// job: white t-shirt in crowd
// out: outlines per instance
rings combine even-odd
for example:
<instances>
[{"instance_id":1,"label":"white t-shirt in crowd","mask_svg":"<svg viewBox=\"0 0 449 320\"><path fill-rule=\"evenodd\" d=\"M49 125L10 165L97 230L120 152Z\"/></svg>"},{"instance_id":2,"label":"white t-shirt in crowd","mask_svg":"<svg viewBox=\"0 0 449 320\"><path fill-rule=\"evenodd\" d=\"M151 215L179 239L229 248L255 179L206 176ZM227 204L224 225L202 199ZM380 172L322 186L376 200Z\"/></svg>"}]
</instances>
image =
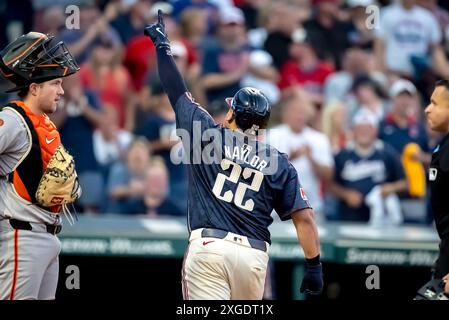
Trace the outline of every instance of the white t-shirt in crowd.
<instances>
[{"instance_id":1,"label":"white t-shirt in crowd","mask_svg":"<svg viewBox=\"0 0 449 320\"><path fill-rule=\"evenodd\" d=\"M379 27L375 30L378 37L384 40L385 48L385 53L384 57L386 66L389 69L410 75L413 74L413 67L410 59L412 55L425 56L429 51L429 45L433 44L440 43L442 38L442 32L435 17L427 10L418 6L414 6L411 10L406 10L401 4L392 4L381 10Z\"/></svg>"},{"instance_id":2,"label":"white t-shirt in crowd","mask_svg":"<svg viewBox=\"0 0 449 320\"><path fill-rule=\"evenodd\" d=\"M309 127L304 128L300 133L294 133L287 124L283 124L268 130L266 142L284 153L289 154L291 150L304 146L309 146L311 150L311 157L319 164L325 166L334 167L334 162L330 144L326 135ZM314 173L312 165L307 157L301 156L291 161L298 173L299 179L313 208L317 212L322 212L323 208L323 200L318 177Z\"/></svg>"},{"instance_id":3,"label":"white t-shirt in crowd","mask_svg":"<svg viewBox=\"0 0 449 320\"><path fill-rule=\"evenodd\" d=\"M96 130L93 134L94 154L99 164L104 165L108 165L113 163L119 159L121 154L126 151L133 138L132 134L124 130L120 130L117 136L117 140L113 141L106 141L103 136L100 130Z\"/></svg>"}]
</instances>

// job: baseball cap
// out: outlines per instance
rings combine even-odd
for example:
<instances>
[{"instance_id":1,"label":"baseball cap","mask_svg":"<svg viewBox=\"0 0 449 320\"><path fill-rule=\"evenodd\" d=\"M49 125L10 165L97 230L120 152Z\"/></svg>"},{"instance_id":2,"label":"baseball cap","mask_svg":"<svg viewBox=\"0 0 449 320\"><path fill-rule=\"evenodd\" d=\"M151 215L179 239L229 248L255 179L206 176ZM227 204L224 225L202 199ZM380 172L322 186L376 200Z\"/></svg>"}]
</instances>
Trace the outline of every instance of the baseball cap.
<instances>
[{"instance_id":1,"label":"baseball cap","mask_svg":"<svg viewBox=\"0 0 449 320\"><path fill-rule=\"evenodd\" d=\"M173 11L173 7L170 3L164 2L155 2L152 6L150 10L150 17L155 17L158 15L158 11L161 10L164 15L171 15Z\"/></svg>"},{"instance_id":2,"label":"baseball cap","mask_svg":"<svg viewBox=\"0 0 449 320\"><path fill-rule=\"evenodd\" d=\"M404 79L398 79L392 86L390 90L390 97L395 97L404 92L406 92L410 94L410 95L414 95L417 93L417 89L411 81Z\"/></svg>"},{"instance_id":3,"label":"baseball cap","mask_svg":"<svg viewBox=\"0 0 449 320\"><path fill-rule=\"evenodd\" d=\"M244 24L245 20L244 15L241 9L240 9L236 7L231 6L223 8L220 11L220 23L225 25L228 24Z\"/></svg>"},{"instance_id":4,"label":"baseball cap","mask_svg":"<svg viewBox=\"0 0 449 320\"><path fill-rule=\"evenodd\" d=\"M347 3L348 7L352 8L360 6L362 7L366 7L370 5L374 4L374 0L347 0Z\"/></svg>"},{"instance_id":5,"label":"baseball cap","mask_svg":"<svg viewBox=\"0 0 449 320\"><path fill-rule=\"evenodd\" d=\"M359 125L371 125L376 128L378 127L378 119L375 114L371 111L365 108L361 108L354 116L352 120L352 127Z\"/></svg>"}]
</instances>

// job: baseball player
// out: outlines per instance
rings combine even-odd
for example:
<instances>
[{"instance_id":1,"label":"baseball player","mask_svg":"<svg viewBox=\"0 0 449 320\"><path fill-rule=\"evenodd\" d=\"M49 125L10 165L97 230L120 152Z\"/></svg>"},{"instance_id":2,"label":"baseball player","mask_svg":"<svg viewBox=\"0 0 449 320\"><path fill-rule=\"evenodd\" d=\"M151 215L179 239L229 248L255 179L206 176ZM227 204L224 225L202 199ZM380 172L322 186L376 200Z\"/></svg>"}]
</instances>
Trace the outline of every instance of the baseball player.
<instances>
[{"instance_id":1,"label":"baseball player","mask_svg":"<svg viewBox=\"0 0 449 320\"><path fill-rule=\"evenodd\" d=\"M282 220L292 219L306 257L306 271L300 291L312 294L321 294L323 284L319 240L312 210L300 185L296 171L288 161L286 155L267 145L258 141L259 130L267 126L271 108L265 96L258 89L244 88L227 100L230 108L223 126L216 124L208 113L192 99L177 68L171 55L170 44L165 32L162 13L158 12L158 22L145 28L145 34L151 38L157 50L158 70L161 81L176 114L177 129L182 129L182 140L186 156L190 161L188 168L189 179L188 208L189 246L185 255L182 273L183 298L188 299L261 299L263 294L270 242L268 227L272 222L270 214L274 208ZM203 138L198 149L194 137L199 129Z\"/></svg>"},{"instance_id":2,"label":"baseball player","mask_svg":"<svg viewBox=\"0 0 449 320\"><path fill-rule=\"evenodd\" d=\"M61 248L60 241L56 236L61 230L60 210L80 196L80 190L72 157L62 147L58 131L47 115L55 111L64 92L61 86L62 78L77 72L79 68L63 42L54 43L51 38L41 33L31 32L19 37L0 52L0 69L3 76L16 86L8 92L18 91L19 99L0 107L0 300L31 299L54 299L57 285L59 268L58 257Z\"/></svg>"},{"instance_id":3,"label":"baseball player","mask_svg":"<svg viewBox=\"0 0 449 320\"><path fill-rule=\"evenodd\" d=\"M420 289L415 299L443 299L447 300L449 297L449 202L447 198L447 194L449 186L449 80L441 80L436 83L436 87L432 94L430 103L425 110L428 125L430 129L446 134L433 152L428 176L430 187L430 204L434 216L436 228L439 236L441 240L439 248L439 256L435 264L433 279Z\"/></svg>"}]
</instances>

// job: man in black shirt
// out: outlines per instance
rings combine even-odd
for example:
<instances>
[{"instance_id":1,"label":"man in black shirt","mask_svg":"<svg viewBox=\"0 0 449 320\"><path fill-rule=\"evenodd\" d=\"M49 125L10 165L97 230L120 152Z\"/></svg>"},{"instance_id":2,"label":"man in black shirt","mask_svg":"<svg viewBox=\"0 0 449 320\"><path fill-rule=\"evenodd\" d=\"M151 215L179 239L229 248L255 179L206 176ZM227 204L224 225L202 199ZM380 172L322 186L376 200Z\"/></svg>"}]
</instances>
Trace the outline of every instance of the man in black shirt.
<instances>
[{"instance_id":1,"label":"man in black shirt","mask_svg":"<svg viewBox=\"0 0 449 320\"><path fill-rule=\"evenodd\" d=\"M444 291L448 296L449 292L449 202L447 198L447 193L449 189L449 80L441 80L436 83L435 91L432 94L430 103L425 110L425 112L430 129L446 134L440 143L434 150L432 155L432 159L429 170L430 196L430 201L436 225L437 231L441 240L439 256L435 266L434 279L443 279L444 287Z\"/></svg>"}]
</instances>

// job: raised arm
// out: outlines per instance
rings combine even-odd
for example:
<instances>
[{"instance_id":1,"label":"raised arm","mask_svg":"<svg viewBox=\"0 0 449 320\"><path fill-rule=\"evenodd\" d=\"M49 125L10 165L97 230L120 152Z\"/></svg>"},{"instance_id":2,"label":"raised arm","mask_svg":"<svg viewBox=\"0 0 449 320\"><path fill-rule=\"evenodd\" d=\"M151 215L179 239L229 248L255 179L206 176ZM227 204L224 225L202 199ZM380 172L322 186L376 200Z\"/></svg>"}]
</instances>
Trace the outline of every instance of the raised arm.
<instances>
[{"instance_id":1,"label":"raised arm","mask_svg":"<svg viewBox=\"0 0 449 320\"><path fill-rule=\"evenodd\" d=\"M145 27L144 34L150 38L156 47L158 71L161 82L164 89L168 96L172 106L175 110L176 103L182 94L188 91L183 78L178 69L171 54L170 43L165 31L165 25L163 19L162 11L158 10L158 22Z\"/></svg>"}]
</instances>

